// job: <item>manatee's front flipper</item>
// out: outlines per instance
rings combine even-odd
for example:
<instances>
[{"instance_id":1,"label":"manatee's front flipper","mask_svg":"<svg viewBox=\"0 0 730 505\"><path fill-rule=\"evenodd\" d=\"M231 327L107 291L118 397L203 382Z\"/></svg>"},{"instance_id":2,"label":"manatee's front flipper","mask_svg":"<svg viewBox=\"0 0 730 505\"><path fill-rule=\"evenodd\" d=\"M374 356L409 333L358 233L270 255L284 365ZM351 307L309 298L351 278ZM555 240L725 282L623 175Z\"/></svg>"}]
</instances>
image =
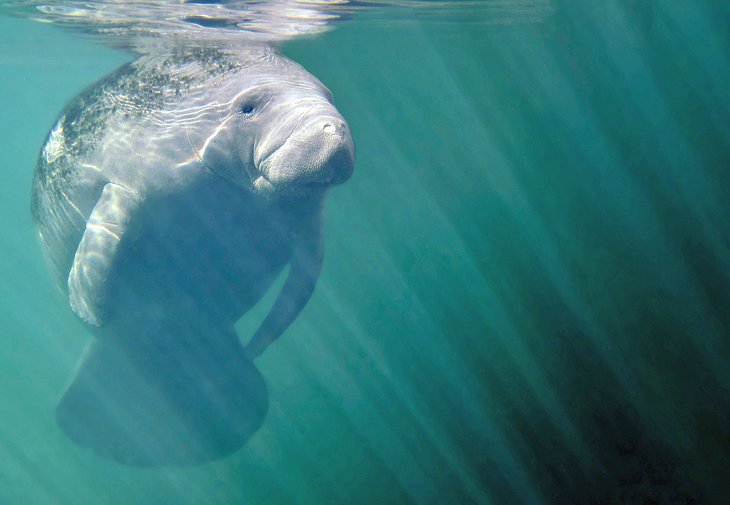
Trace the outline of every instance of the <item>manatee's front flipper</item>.
<instances>
[{"instance_id":1,"label":"manatee's front flipper","mask_svg":"<svg viewBox=\"0 0 730 505\"><path fill-rule=\"evenodd\" d=\"M251 360L262 354L265 349L282 334L297 317L312 295L320 272L323 258L322 222L318 220L306 236L301 237L294 250L287 279L271 310L246 347L246 352Z\"/></svg>"},{"instance_id":2,"label":"manatee's front flipper","mask_svg":"<svg viewBox=\"0 0 730 505\"><path fill-rule=\"evenodd\" d=\"M68 280L68 293L70 306L74 312L89 324L100 326L105 322L105 293L107 285L107 279L113 265L119 245L124 236L128 234L130 218L140 199L137 193L122 186L109 182L103 189L102 193L87 222L85 231L76 252Z\"/></svg>"}]
</instances>

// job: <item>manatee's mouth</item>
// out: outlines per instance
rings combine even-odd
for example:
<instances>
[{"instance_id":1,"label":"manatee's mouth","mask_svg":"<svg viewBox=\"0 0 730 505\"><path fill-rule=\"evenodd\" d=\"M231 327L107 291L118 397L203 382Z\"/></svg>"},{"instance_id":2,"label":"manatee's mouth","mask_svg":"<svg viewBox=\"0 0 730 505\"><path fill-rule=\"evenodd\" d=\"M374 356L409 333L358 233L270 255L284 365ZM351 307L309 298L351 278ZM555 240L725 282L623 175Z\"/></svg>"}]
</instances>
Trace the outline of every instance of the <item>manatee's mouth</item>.
<instances>
[{"instance_id":1,"label":"manatee's mouth","mask_svg":"<svg viewBox=\"0 0 730 505\"><path fill-rule=\"evenodd\" d=\"M332 184L329 182L311 182L309 183L301 184L294 186L286 186L286 192L292 195L318 194L327 190ZM279 185L273 183L263 175L260 175L253 183L254 190L263 193L271 193L280 189Z\"/></svg>"},{"instance_id":2,"label":"manatee's mouth","mask_svg":"<svg viewBox=\"0 0 730 505\"><path fill-rule=\"evenodd\" d=\"M270 158L284 146L280 145L272 150L260 159L259 163L255 163L255 170L252 179L254 189L258 191L269 192L274 190L275 186L267 176L268 172L267 168Z\"/></svg>"},{"instance_id":3,"label":"manatee's mouth","mask_svg":"<svg viewBox=\"0 0 730 505\"><path fill-rule=\"evenodd\" d=\"M282 148L288 139L290 137L286 137L288 138L281 144L275 147L268 152L261 156L257 162L255 159L255 166L258 171L259 175L265 177L263 169L274 154Z\"/></svg>"}]
</instances>

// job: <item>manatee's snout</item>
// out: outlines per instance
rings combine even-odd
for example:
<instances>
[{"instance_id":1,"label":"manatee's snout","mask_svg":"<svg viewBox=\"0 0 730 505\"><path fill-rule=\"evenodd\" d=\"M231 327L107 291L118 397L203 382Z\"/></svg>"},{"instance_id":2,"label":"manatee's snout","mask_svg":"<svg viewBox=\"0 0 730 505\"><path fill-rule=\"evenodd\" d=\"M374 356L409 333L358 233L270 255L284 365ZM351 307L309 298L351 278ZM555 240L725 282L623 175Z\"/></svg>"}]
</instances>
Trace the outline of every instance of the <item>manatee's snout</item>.
<instances>
[{"instance_id":1,"label":"manatee's snout","mask_svg":"<svg viewBox=\"0 0 730 505\"><path fill-rule=\"evenodd\" d=\"M303 136L301 140L304 144L303 155L311 164L302 167L307 183L334 185L340 184L349 179L354 169L355 153L354 144L347 123L340 117L325 117L320 118L305 127Z\"/></svg>"},{"instance_id":2,"label":"manatee's snout","mask_svg":"<svg viewBox=\"0 0 730 505\"><path fill-rule=\"evenodd\" d=\"M261 159L258 169L262 177L256 184L260 189L269 188L286 191L299 192L315 191L345 182L352 175L355 159L355 149L349 128L345 120L337 112L326 114L310 114L300 120L281 144Z\"/></svg>"}]
</instances>

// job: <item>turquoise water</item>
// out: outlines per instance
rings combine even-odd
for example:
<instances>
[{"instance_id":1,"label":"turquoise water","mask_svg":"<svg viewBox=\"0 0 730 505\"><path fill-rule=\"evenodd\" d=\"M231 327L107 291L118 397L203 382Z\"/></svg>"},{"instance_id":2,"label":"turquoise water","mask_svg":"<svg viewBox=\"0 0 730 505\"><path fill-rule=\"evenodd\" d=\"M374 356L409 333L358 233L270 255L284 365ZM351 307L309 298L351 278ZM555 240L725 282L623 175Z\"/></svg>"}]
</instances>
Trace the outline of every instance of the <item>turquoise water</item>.
<instances>
[{"instance_id":1,"label":"turquoise water","mask_svg":"<svg viewBox=\"0 0 730 505\"><path fill-rule=\"evenodd\" d=\"M526 23L497 17L466 23L464 12L422 17L403 9L389 16L361 13L328 33L287 43L283 51L329 86L356 139L358 159L354 178L332 192L327 211L327 254L318 290L300 318L257 363L269 386L271 407L264 426L241 451L217 463L185 468L137 469L106 462L72 444L54 424L53 412L89 336L54 288L34 236L29 209L30 180L41 143L64 103L129 57L38 22L0 17L0 133L5 179L0 188L0 315L0 503L48 504L433 503L557 504L630 503L727 503L730 472L730 255L730 126L729 9L721 2L615 0L601 3L554 1L552 11ZM238 324L242 339L251 335L265 311L265 303Z\"/></svg>"}]
</instances>

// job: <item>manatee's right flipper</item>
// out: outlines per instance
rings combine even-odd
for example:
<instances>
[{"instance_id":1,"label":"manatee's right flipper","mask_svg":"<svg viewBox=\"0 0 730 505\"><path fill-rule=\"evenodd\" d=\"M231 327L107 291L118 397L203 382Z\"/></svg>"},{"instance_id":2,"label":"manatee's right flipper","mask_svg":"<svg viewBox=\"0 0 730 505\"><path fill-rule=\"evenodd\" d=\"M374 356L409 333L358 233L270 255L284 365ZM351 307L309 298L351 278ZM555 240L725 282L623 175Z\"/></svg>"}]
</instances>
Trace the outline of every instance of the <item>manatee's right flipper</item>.
<instances>
[{"instance_id":1,"label":"manatee's right flipper","mask_svg":"<svg viewBox=\"0 0 730 505\"><path fill-rule=\"evenodd\" d=\"M268 406L268 393L264 380L252 362L245 358L242 346L232 327L228 331L207 327L190 328L187 324L172 322L170 326L145 335L131 335L127 338L96 338L90 342L73 381L56 409L56 419L60 428L77 444L90 449L100 456L123 464L139 466L183 465L201 463L221 458L239 449L262 425Z\"/></svg>"},{"instance_id":2,"label":"manatee's right flipper","mask_svg":"<svg viewBox=\"0 0 730 505\"><path fill-rule=\"evenodd\" d=\"M87 222L85 231L76 252L68 280L68 293L70 306L74 312L89 324L100 326L104 323L107 281L120 243L124 236L128 234L131 215L138 205L140 198L137 193L122 186L112 183L107 183Z\"/></svg>"},{"instance_id":3,"label":"manatee's right flipper","mask_svg":"<svg viewBox=\"0 0 730 505\"><path fill-rule=\"evenodd\" d=\"M281 335L297 317L309 300L313 292L320 273L323 257L323 239L321 215L317 215L313 220L307 233L303 233L294 248L288 276L273 306L255 333L246 347L246 352L249 359L254 359L263 353L265 349Z\"/></svg>"}]
</instances>

